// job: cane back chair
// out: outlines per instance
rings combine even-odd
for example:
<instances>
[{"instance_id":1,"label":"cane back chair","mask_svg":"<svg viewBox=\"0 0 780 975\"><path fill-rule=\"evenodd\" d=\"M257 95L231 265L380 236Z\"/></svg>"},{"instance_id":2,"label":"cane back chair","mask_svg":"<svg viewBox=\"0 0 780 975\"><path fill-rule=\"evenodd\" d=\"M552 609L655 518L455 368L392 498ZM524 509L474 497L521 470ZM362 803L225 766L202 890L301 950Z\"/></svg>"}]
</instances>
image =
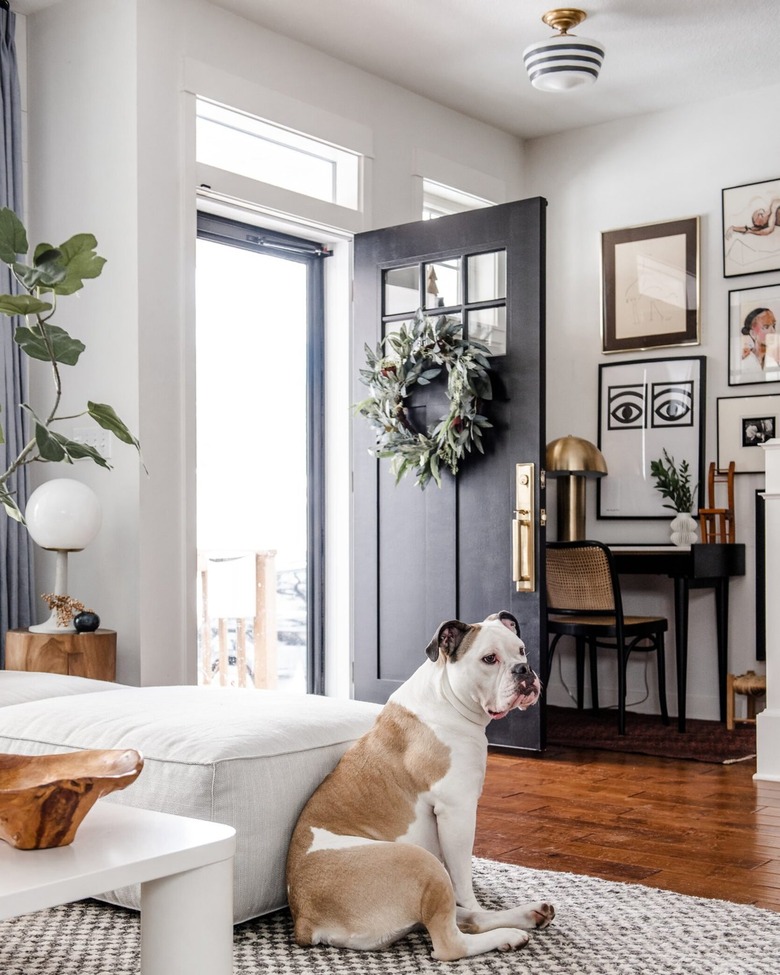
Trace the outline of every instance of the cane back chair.
<instances>
[{"instance_id":1,"label":"cane back chair","mask_svg":"<svg viewBox=\"0 0 780 975\"><path fill-rule=\"evenodd\" d=\"M572 636L575 642L577 679L577 707L583 708L584 663L586 647L589 655L593 709L598 710L597 651L610 650L617 655L618 679L618 728L621 735L626 734L626 673L629 656L633 651L656 652L657 662L658 691L663 724L669 723L666 699L664 633L669 629L666 617L624 616L618 575L609 548L597 541L548 542L546 554L547 632L553 636L548 655L548 677L557 644L563 636Z\"/></svg>"}]
</instances>

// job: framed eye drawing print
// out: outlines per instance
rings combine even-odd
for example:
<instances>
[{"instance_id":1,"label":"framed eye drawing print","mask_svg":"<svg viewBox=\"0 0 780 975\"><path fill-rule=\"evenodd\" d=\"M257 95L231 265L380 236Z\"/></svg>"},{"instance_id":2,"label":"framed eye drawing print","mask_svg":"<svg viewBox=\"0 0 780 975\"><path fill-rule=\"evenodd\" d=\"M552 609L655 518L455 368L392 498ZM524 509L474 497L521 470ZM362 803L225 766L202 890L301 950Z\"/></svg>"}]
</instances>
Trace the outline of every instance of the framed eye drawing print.
<instances>
[{"instance_id":1,"label":"framed eye drawing print","mask_svg":"<svg viewBox=\"0 0 780 975\"><path fill-rule=\"evenodd\" d=\"M777 330L777 323L780 318L780 284L729 291L729 385L738 385L780 382L780 334Z\"/></svg>"},{"instance_id":2,"label":"framed eye drawing print","mask_svg":"<svg viewBox=\"0 0 780 975\"><path fill-rule=\"evenodd\" d=\"M719 470L727 466L731 460L735 460L735 473L762 473L765 469L765 453L761 446L765 442L778 436L780 417L780 394L736 397L723 397L717 399L717 462Z\"/></svg>"},{"instance_id":3,"label":"framed eye drawing print","mask_svg":"<svg viewBox=\"0 0 780 975\"><path fill-rule=\"evenodd\" d=\"M599 447L607 463L608 474L597 481L597 514L600 519L670 519L673 513L663 506L665 501L655 487L650 471L650 462L662 458L664 448L677 465L687 460L691 471L693 492L699 506L703 503L703 462L705 422L706 357L647 359L599 366Z\"/></svg>"},{"instance_id":4,"label":"framed eye drawing print","mask_svg":"<svg viewBox=\"0 0 780 975\"><path fill-rule=\"evenodd\" d=\"M723 270L724 278L780 270L780 178L722 189L723 245Z\"/></svg>"},{"instance_id":5,"label":"framed eye drawing print","mask_svg":"<svg viewBox=\"0 0 780 975\"><path fill-rule=\"evenodd\" d=\"M602 351L606 353L699 344L700 275L699 270L699 217L692 217L672 221L603 232L601 236L602 290Z\"/></svg>"}]
</instances>

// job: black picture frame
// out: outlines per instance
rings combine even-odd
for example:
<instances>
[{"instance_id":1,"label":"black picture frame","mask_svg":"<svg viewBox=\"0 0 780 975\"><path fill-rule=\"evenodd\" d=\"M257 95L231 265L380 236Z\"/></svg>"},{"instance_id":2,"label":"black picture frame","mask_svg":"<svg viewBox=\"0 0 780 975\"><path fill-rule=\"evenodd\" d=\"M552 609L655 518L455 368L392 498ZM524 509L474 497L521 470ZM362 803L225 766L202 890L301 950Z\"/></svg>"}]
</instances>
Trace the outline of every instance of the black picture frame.
<instances>
[{"instance_id":1,"label":"black picture frame","mask_svg":"<svg viewBox=\"0 0 780 975\"><path fill-rule=\"evenodd\" d=\"M776 271L780 270L780 215L772 204L776 200L780 207L780 177L726 188L722 190L723 275L727 278ZM773 211L773 227L768 231L760 225L762 218L756 217L760 210Z\"/></svg>"},{"instance_id":2,"label":"black picture frame","mask_svg":"<svg viewBox=\"0 0 780 975\"><path fill-rule=\"evenodd\" d=\"M700 508L704 504L704 476L703 465L706 423L706 356L645 359L602 364L599 368L598 445L607 462L608 474L597 481L597 518L602 519L671 519L675 513L668 509L650 473L650 460L661 459L664 448L678 464L687 459L690 467L694 499Z\"/></svg>"},{"instance_id":3,"label":"black picture frame","mask_svg":"<svg viewBox=\"0 0 780 975\"><path fill-rule=\"evenodd\" d=\"M763 395L723 397L717 398L717 467L721 470L726 469L731 461L735 461L735 474L762 473L765 469L765 454L760 445L776 436L780 430L780 393Z\"/></svg>"},{"instance_id":4,"label":"black picture frame","mask_svg":"<svg viewBox=\"0 0 780 975\"><path fill-rule=\"evenodd\" d=\"M699 217L688 217L670 221L602 232L601 237L602 297L602 352L648 351L658 348L700 344L700 328Z\"/></svg>"}]
</instances>

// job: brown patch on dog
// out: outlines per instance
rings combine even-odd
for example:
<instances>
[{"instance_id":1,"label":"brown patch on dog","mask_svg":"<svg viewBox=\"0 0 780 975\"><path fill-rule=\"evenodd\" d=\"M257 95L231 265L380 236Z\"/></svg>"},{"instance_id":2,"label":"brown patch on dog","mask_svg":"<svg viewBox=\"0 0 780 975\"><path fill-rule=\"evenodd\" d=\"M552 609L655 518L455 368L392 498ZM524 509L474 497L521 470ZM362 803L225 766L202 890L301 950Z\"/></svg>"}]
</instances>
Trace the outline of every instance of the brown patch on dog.
<instances>
[{"instance_id":1,"label":"brown patch on dog","mask_svg":"<svg viewBox=\"0 0 780 975\"><path fill-rule=\"evenodd\" d=\"M297 867L311 845L313 838L312 828L317 827L335 834L393 841L404 835L414 820L417 798L445 775L450 766L450 748L441 741L429 727L401 705L389 703L381 711L373 728L348 750L332 773L328 775L306 804L294 831L288 856L288 885L294 885Z\"/></svg>"}]
</instances>

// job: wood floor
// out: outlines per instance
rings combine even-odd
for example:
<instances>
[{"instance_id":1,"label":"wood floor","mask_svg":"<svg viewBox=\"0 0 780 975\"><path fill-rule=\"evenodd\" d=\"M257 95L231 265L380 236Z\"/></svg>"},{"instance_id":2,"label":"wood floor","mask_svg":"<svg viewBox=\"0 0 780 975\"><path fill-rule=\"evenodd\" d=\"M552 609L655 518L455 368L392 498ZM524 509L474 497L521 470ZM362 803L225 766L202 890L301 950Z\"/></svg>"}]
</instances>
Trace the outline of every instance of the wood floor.
<instances>
[{"instance_id":1,"label":"wood floor","mask_svg":"<svg viewBox=\"0 0 780 975\"><path fill-rule=\"evenodd\" d=\"M726 766L607 752L549 747L542 758L491 752L479 811L475 849L476 855L539 869L564 871L756 905L780 912L780 783L754 782L755 760Z\"/></svg>"}]
</instances>

